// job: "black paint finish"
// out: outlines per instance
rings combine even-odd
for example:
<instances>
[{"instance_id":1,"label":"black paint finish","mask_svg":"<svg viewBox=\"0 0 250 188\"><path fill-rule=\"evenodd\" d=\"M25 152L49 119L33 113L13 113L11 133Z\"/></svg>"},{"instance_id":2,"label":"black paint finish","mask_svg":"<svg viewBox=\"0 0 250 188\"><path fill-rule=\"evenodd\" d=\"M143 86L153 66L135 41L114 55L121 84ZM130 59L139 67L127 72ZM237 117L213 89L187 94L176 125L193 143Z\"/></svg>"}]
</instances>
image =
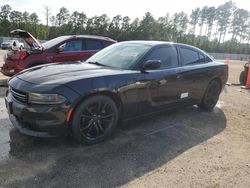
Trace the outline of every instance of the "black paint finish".
<instances>
[{"instance_id":1,"label":"black paint finish","mask_svg":"<svg viewBox=\"0 0 250 188\"><path fill-rule=\"evenodd\" d=\"M36 105L25 103L21 103L13 98L9 92L7 95L6 102L11 103L13 110L11 114L11 118L14 125L18 123L19 130L23 127L28 128L25 123L29 124L33 121L37 123L31 128L33 132L23 133L38 136L40 135L35 132L40 132L44 131L51 136L56 136L60 131L55 131L54 127L61 129L64 133L70 125L66 120L67 113L71 108L75 109L79 103L87 97L99 93L107 95L113 99L119 107L121 112L120 117L122 119L132 118L142 114L149 113L154 111L186 105L193 105L200 102L210 81L216 79L220 82L223 89L228 77L228 68L226 64L213 61L206 53L194 47L181 44L176 44L163 42L137 41L131 43L136 43L150 45L152 49L162 46L170 46L175 47L179 55L178 58L178 67L162 69L141 71L140 68L142 65L144 57L139 60L135 66L129 70L120 69L79 62L53 64L35 67L22 72L11 79L9 82L10 87L23 92L44 93L56 93L64 96L68 100L64 103L59 105ZM179 51L180 45L192 49L206 56L208 62L200 63L196 63L184 66ZM181 98L182 94L188 93L188 97ZM123 42L124 45L132 42ZM146 57L150 51L144 55Z\"/></svg>"}]
</instances>

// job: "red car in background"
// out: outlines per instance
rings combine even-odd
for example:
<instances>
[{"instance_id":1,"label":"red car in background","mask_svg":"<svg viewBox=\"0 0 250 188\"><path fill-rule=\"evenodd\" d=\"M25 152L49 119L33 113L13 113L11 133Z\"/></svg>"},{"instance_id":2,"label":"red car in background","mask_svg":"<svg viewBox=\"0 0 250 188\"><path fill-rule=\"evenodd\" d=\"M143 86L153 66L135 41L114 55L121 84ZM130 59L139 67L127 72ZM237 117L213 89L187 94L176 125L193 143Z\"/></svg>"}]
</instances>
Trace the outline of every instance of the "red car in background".
<instances>
[{"instance_id":1,"label":"red car in background","mask_svg":"<svg viewBox=\"0 0 250 188\"><path fill-rule=\"evenodd\" d=\"M61 36L41 44L41 43L28 32L23 30L18 29L11 32L12 34L19 35L27 44L25 49L18 49L13 46L12 50L7 52L4 57L4 63L1 69L2 73L7 76L12 76L16 74L24 69L43 64L59 62L86 60L87 59L98 51L116 42L115 40L106 37L85 35Z\"/></svg>"}]
</instances>

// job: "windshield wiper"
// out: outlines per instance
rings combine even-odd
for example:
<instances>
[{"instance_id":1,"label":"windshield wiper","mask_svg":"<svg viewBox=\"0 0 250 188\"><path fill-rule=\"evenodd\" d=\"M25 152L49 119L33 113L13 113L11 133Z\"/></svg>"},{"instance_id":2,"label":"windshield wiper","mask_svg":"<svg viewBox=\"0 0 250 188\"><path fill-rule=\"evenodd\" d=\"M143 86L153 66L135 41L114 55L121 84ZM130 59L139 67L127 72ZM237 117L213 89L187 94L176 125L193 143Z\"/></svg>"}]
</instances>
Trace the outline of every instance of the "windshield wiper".
<instances>
[{"instance_id":1,"label":"windshield wiper","mask_svg":"<svg viewBox=\"0 0 250 188\"><path fill-rule=\"evenodd\" d=\"M101 66L107 66L105 65L104 65L98 62L93 62L89 61L86 63L93 64Z\"/></svg>"}]
</instances>

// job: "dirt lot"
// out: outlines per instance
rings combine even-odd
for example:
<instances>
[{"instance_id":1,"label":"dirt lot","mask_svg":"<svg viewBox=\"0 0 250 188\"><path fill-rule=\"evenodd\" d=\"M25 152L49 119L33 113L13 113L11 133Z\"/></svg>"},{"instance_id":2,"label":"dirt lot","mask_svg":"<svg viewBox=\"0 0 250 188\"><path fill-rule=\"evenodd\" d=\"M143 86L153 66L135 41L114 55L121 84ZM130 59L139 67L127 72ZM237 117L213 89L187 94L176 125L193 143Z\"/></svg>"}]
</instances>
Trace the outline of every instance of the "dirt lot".
<instances>
[{"instance_id":1,"label":"dirt lot","mask_svg":"<svg viewBox=\"0 0 250 188\"><path fill-rule=\"evenodd\" d=\"M0 187L118 187L193 187L250 187L250 90L241 90L236 84L226 88L227 92L223 92L216 108L211 113L203 112L195 107L190 107L176 110L172 112L165 112L150 117L121 124L112 138L103 143L92 146L81 146L68 139L40 139L24 136L11 127L5 108L3 97L5 88L0 88L1 93L0 106ZM239 73L242 69L243 62L230 62L230 75L229 82L237 84Z\"/></svg>"}]
</instances>

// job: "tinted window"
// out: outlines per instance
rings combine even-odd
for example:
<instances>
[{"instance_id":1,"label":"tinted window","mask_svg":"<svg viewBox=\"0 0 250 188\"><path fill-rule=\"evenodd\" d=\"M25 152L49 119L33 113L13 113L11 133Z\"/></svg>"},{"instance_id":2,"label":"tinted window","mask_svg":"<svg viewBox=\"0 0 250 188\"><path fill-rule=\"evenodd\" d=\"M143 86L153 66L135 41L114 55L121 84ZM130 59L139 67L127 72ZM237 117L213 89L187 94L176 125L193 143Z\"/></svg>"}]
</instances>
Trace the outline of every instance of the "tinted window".
<instances>
[{"instance_id":1,"label":"tinted window","mask_svg":"<svg viewBox=\"0 0 250 188\"><path fill-rule=\"evenodd\" d=\"M182 58L182 62L184 66L185 65L197 63L199 62L199 56L198 52L187 48L180 48Z\"/></svg>"},{"instance_id":2,"label":"tinted window","mask_svg":"<svg viewBox=\"0 0 250 188\"><path fill-rule=\"evenodd\" d=\"M102 43L101 41L95 40L87 40L85 41L86 49L87 50L99 50L103 48Z\"/></svg>"},{"instance_id":3,"label":"tinted window","mask_svg":"<svg viewBox=\"0 0 250 188\"><path fill-rule=\"evenodd\" d=\"M82 41L80 40L72 40L74 41L69 41L65 43L60 46L62 48L64 48L64 50L62 51L67 52L71 52L82 51Z\"/></svg>"},{"instance_id":4,"label":"tinted window","mask_svg":"<svg viewBox=\"0 0 250 188\"><path fill-rule=\"evenodd\" d=\"M202 55L204 54L199 53L199 63L205 63L206 61L206 56Z\"/></svg>"},{"instance_id":5,"label":"tinted window","mask_svg":"<svg viewBox=\"0 0 250 188\"><path fill-rule=\"evenodd\" d=\"M173 68L178 66L178 63L177 52L175 48L176 47L170 46L166 47L162 47L154 49L146 58L145 61L150 60L160 60L162 63L161 68Z\"/></svg>"},{"instance_id":6,"label":"tinted window","mask_svg":"<svg viewBox=\"0 0 250 188\"><path fill-rule=\"evenodd\" d=\"M199 61L200 63L204 63L211 62L211 59L207 56L201 53L199 53Z\"/></svg>"},{"instance_id":7,"label":"tinted window","mask_svg":"<svg viewBox=\"0 0 250 188\"><path fill-rule=\"evenodd\" d=\"M42 44L43 46L43 47L47 49L52 47L62 42L64 41L62 40L65 40L69 37L63 36L61 37L59 37L48 41Z\"/></svg>"},{"instance_id":8,"label":"tinted window","mask_svg":"<svg viewBox=\"0 0 250 188\"><path fill-rule=\"evenodd\" d=\"M106 47L112 44L113 44L113 42L107 41L103 41L103 46Z\"/></svg>"}]
</instances>

